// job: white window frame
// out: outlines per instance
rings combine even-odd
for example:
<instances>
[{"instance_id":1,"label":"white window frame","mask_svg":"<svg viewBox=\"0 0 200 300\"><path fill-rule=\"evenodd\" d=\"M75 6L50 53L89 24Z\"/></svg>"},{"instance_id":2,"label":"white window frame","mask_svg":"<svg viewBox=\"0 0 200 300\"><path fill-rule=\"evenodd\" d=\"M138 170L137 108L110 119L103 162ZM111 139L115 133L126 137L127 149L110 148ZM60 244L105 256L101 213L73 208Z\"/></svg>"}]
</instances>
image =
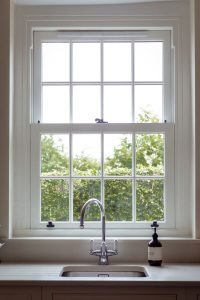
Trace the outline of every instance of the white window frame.
<instances>
[{"instance_id":1,"label":"white window frame","mask_svg":"<svg viewBox=\"0 0 200 300\"><path fill-rule=\"evenodd\" d=\"M12 229L11 236L16 237L61 237L65 236L76 238L100 235L100 231L95 229L89 229L80 232L79 228L71 230L61 229L53 230L31 228L31 170L30 165L32 149L30 140L31 132L30 123L33 119L31 114L32 110L32 98L33 94L32 85L33 75L32 71L33 55L33 31L50 31L59 29L66 30L140 30L171 30L171 39L173 47L172 51L171 64L175 66L170 82L173 93L172 97L173 101L171 115L174 128L174 194L174 225L169 228L164 228L160 225L160 235L171 238L182 237L192 237L192 214L194 205L193 182L194 176L191 164L192 157L192 125L190 79L190 43L189 18L187 5L169 2L170 3L141 4L122 6L109 6L99 11L99 7L87 7L87 11L82 11L77 7L53 7L48 6L44 7L17 7L15 18L15 95L13 115L14 124L13 131L13 151L11 171L12 186L11 209L11 224ZM121 237L149 237L149 229L111 229L107 228L107 235Z\"/></svg>"},{"instance_id":2,"label":"white window frame","mask_svg":"<svg viewBox=\"0 0 200 300\"><path fill-rule=\"evenodd\" d=\"M173 108L174 96L171 90L171 76L173 72L173 66L171 63L171 48L173 47L171 44L171 30L148 30L130 31L124 30L120 31L114 30L109 32L108 30L104 31L82 31L62 33L58 31L33 31L33 38L34 49L33 60L34 75L33 82L33 103L32 105L33 109L32 122L36 124L41 120L41 81L41 48L42 42L61 42L82 41L86 42L91 41L95 42L96 41L101 42L108 41L112 42L116 41L150 41L158 41L163 43L163 82L147 82L149 81L136 82L136 84L163 84L163 98L168 100L164 102L163 109L164 113L162 122L166 119L167 123L174 122ZM87 84L99 84L99 82L87 82ZM127 82L120 82L119 80L118 84L124 85ZM132 73L134 73L134 67L132 64ZM132 56L134 56L134 51L132 48ZM135 114L132 111L133 119ZM132 100L134 101L134 95ZM134 107L134 102L132 108Z\"/></svg>"},{"instance_id":3,"label":"white window frame","mask_svg":"<svg viewBox=\"0 0 200 300\"><path fill-rule=\"evenodd\" d=\"M34 57L33 62L34 74L33 87L34 85L33 102L33 119L31 123L31 217L31 227L35 229L46 228L47 222L41 222L40 217L41 213L40 202L40 138L42 134L55 134L92 133L129 133L133 134L140 133L163 133L165 138L165 156L164 195L164 209L165 221L160 221L163 228L173 228L175 223L174 214L174 126L172 110L171 79L171 50L171 30L160 31L156 30L140 31L125 31L83 32L70 32L60 33L59 31L45 32L38 31L34 32ZM148 123L144 124L134 123L134 110L132 114L133 123L125 124L98 124L45 124L41 123L41 101L42 97L41 92L41 64L42 42L70 42L71 40L88 42L89 41L137 41L154 42L158 41L163 43L163 81L155 83L163 85L163 111L164 111L162 123ZM147 228L151 222L137 222L134 220L131 222L107 222L107 227L111 229L120 228L120 229ZM54 222L56 228L77 228L77 222L73 222L71 217L69 222ZM88 228L97 228L99 225L95 222L88 222ZM72 197L71 192L69 205L70 210L73 208ZM135 82L137 84L156 84L153 82ZM135 196L133 194L133 210L136 210ZM134 181L134 177L126 177ZM124 84L124 82L118 82L118 84ZM157 176L148 178L155 179ZM135 103L132 103L133 108ZM70 216L73 216L71 211ZM134 84L132 81L133 88Z\"/></svg>"},{"instance_id":4,"label":"white window frame","mask_svg":"<svg viewBox=\"0 0 200 300\"><path fill-rule=\"evenodd\" d=\"M158 222L162 224L162 228L173 228L175 223L174 216L174 137L174 124L164 124L166 123L156 124L150 124L107 124L79 124L81 125L73 124L68 125L58 124L54 125L50 124L33 124L31 130L32 141L31 145L31 160L32 164L31 191L32 204L31 209L31 224L32 228L46 228L47 222L40 222L40 216L41 214L40 199L40 146L41 134L50 134L91 133L96 133L100 134L107 133L130 133L132 134L143 133L147 134L152 133L163 133L165 138L165 182L164 201L165 199L164 207L166 220ZM150 222L111 222L107 221L107 228L112 229L118 229L149 228ZM54 221L56 228L65 228L74 229L78 227L78 222L58 222ZM99 226L98 222L87 222L87 228L98 228ZM108 179L117 179L117 176L109 176ZM132 179L131 175L123 178ZM155 179L158 177L148 177L147 178ZM69 206L72 207L72 198ZM100 177L93 177L94 179L98 179ZM135 202L133 208L135 209ZM82 177L83 179L87 177Z\"/></svg>"}]
</instances>

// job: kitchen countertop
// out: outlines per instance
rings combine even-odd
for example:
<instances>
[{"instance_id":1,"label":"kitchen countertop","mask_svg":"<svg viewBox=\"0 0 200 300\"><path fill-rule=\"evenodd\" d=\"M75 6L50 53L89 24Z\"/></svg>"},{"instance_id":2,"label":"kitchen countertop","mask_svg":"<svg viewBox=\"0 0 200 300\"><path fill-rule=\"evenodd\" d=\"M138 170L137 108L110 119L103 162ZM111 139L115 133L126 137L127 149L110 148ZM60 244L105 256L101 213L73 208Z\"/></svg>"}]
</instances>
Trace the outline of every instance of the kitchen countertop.
<instances>
[{"instance_id":1,"label":"kitchen countertop","mask_svg":"<svg viewBox=\"0 0 200 300\"><path fill-rule=\"evenodd\" d=\"M38 285L42 286L47 285L59 285L66 286L79 285L91 286L102 285L107 286L111 285L124 286L181 286L200 286L200 264L164 264L160 267L153 267L146 264L123 264L123 266L141 266L145 268L149 276L145 277L127 278L120 277L116 278L89 278L87 277L83 278L61 277L60 274L63 267L70 266L78 266L75 264L71 264L64 262L66 263L0 263L0 286L12 285L12 286L21 284L22 285ZM90 266L88 263L88 265L84 264L84 266Z\"/></svg>"}]
</instances>

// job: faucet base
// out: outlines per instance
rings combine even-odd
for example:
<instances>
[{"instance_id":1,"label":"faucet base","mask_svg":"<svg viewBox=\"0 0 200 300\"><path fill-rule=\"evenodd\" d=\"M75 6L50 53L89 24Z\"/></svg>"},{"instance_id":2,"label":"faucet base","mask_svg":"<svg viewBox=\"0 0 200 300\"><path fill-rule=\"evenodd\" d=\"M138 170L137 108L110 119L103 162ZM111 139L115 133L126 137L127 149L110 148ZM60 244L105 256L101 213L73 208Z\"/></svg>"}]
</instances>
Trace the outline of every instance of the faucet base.
<instances>
[{"instance_id":1,"label":"faucet base","mask_svg":"<svg viewBox=\"0 0 200 300\"><path fill-rule=\"evenodd\" d=\"M92 198L87 201L86 201L81 210L80 226L83 230L84 226L84 217L85 211L88 205L93 204L97 204L100 209L101 213L102 233L102 240L100 246L95 251L94 248L94 243L93 239L90 243L90 254L92 255L99 256L99 264L102 265L107 265L109 264L108 260L108 256L117 255L118 253L118 244L116 240L114 242L114 246L112 250L108 250L108 246L106 242L105 232L106 228L105 221L105 212L104 208L102 204L98 199Z\"/></svg>"},{"instance_id":2,"label":"faucet base","mask_svg":"<svg viewBox=\"0 0 200 300\"><path fill-rule=\"evenodd\" d=\"M108 257L110 256L117 255L118 253L118 242L117 240L106 242L108 241L103 242L91 240L90 243L90 255L100 256L99 257L98 265L108 265L109 263ZM112 243L112 249L113 250L109 249L109 247Z\"/></svg>"}]
</instances>

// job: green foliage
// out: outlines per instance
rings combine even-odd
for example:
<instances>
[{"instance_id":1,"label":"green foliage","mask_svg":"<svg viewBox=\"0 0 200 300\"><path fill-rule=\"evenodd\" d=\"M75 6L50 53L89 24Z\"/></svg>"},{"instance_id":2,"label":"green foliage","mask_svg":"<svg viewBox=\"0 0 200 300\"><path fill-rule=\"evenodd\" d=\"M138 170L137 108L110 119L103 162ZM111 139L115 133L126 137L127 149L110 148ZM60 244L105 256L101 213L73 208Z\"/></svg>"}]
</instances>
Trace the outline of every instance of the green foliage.
<instances>
[{"instance_id":1,"label":"green foliage","mask_svg":"<svg viewBox=\"0 0 200 300\"><path fill-rule=\"evenodd\" d=\"M64 176L69 175L69 160L67 156L63 154L61 150L60 152L52 136L50 135L42 135L41 142L41 172L43 176Z\"/></svg>"},{"instance_id":2,"label":"green foliage","mask_svg":"<svg viewBox=\"0 0 200 300\"><path fill-rule=\"evenodd\" d=\"M43 179L41 182L41 199L42 197L41 206L41 220L44 221L52 220L61 221L68 221L69 219L69 190L68 183L63 179Z\"/></svg>"},{"instance_id":3,"label":"green foliage","mask_svg":"<svg viewBox=\"0 0 200 300\"><path fill-rule=\"evenodd\" d=\"M127 176L132 174L132 143L129 142L127 137L126 137L121 140L121 142L120 146L115 148L114 150L114 154L112 157L108 157L106 160L105 165L105 169L106 175L115 176Z\"/></svg>"},{"instance_id":4,"label":"green foliage","mask_svg":"<svg viewBox=\"0 0 200 300\"><path fill-rule=\"evenodd\" d=\"M140 123L157 123L159 122L159 118L149 109L144 109L143 108L142 113L139 114L139 118L138 118Z\"/></svg>"},{"instance_id":5,"label":"green foliage","mask_svg":"<svg viewBox=\"0 0 200 300\"><path fill-rule=\"evenodd\" d=\"M74 194L73 192L74 213L74 220L77 221L80 219L80 212L83 205L87 200L91 198L95 198L100 199L101 197L101 183L99 179L77 179L73 180L73 188ZM86 220L100 221L100 214L99 209L97 206L93 205L87 209L85 221Z\"/></svg>"},{"instance_id":6,"label":"green foliage","mask_svg":"<svg viewBox=\"0 0 200 300\"><path fill-rule=\"evenodd\" d=\"M100 163L95 159L91 157L87 156L83 153L82 153L80 157L75 157L73 160L73 174L76 176L96 176L100 175Z\"/></svg>"},{"instance_id":7,"label":"green foliage","mask_svg":"<svg viewBox=\"0 0 200 300\"><path fill-rule=\"evenodd\" d=\"M136 137L136 175L145 176L160 176L164 175L164 145L163 134L137 134Z\"/></svg>"},{"instance_id":8,"label":"green foliage","mask_svg":"<svg viewBox=\"0 0 200 300\"><path fill-rule=\"evenodd\" d=\"M164 183L162 179L154 179L152 180L136 180L136 220L139 221L145 221L160 220L160 221L164 220L164 202L163 195L164 187Z\"/></svg>"},{"instance_id":9,"label":"green foliage","mask_svg":"<svg viewBox=\"0 0 200 300\"><path fill-rule=\"evenodd\" d=\"M154 176L160 176L164 175L164 141L163 134L148 134L136 134L135 137L135 158L133 153L132 144L127 137L122 138L120 144L115 148L112 156L107 157L104 166L105 173L108 178L104 180L104 192L106 216L107 221L132 221L132 214L133 210L132 203L132 199L134 196L132 192L134 185L136 189L136 221L164 220L164 183L162 179L154 179ZM56 176L69 176L69 159L64 151L60 150L52 135L43 135L41 142L41 167L42 177L47 178L41 180L41 220L44 221L52 220L57 221L69 221L69 188L66 179L60 179ZM90 198L94 198L101 199L101 183L100 179L87 179L83 176L101 176L100 164L97 160L82 153L79 157L73 157L73 175L83 177L83 179L73 179L73 216L75 221L79 221L81 206ZM93 205L88 210L86 214L86 220L91 220L96 221L100 220L99 208ZM157 118L145 110L140 117L141 122L158 122ZM132 176L132 164L135 163L136 174L137 178L134 182L130 179L111 179L110 176ZM144 179L146 175L149 179Z\"/></svg>"},{"instance_id":10,"label":"green foliage","mask_svg":"<svg viewBox=\"0 0 200 300\"><path fill-rule=\"evenodd\" d=\"M132 219L132 180L114 179L106 179L105 182L105 203L106 219L109 221L131 221Z\"/></svg>"}]
</instances>

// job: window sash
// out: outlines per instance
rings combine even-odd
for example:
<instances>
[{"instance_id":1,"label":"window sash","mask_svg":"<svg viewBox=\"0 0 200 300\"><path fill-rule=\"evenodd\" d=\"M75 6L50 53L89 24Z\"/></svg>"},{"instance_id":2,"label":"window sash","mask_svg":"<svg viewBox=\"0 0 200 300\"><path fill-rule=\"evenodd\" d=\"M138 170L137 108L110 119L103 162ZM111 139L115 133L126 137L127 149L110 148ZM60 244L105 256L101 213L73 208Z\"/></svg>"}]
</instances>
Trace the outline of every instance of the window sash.
<instances>
[{"instance_id":1,"label":"window sash","mask_svg":"<svg viewBox=\"0 0 200 300\"><path fill-rule=\"evenodd\" d=\"M101 80L96 82L80 82L70 81L66 83L72 91L73 86L80 85L99 85L101 89L107 85L114 84L126 86L128 84L132 86L132 120L134 123L134 105L135 107L134 91L135 85L162 85L163 89L163 121L174 122L171 87L171 71L170 73L171 65L171 35L170 31L158 31L126 31L100 32L102 31L86 32L48 32L34 31L34 49L33 60L34 64L33 89L33 95L32 104L33 112L31 116L31 123L36 123L41 122L41 111L42 91L41 84L48 86L49 84L58 85L65 84L62 82L51 82L53 83L46 82L42 83L41 72L41 67L42 63L41 56L41 48L43 42L70 42L74 41L81 42L81 41L88 42L104 42L127 41L133 42L145 41L154 42L158 41L163 42L163 81L134 81L134 67L132 63L132 81L125 82L123 81L106 82ZM70 120L72 120L72 94L70 91ZM103 107L103 93L101 93L101 117L102 119ZM134 49L132 49L132 57L134 57ZM72 64L72 56L71 58L70 65ZM70 77L72 79L72 73Z\"/></svg>"},{"instance_id":2,"label":"window sash","mask_svg":"<svg viewBox=\"0 0 200 300\"><path fill-rule=\"evenodd\" d=\"M46 228L46 223L40 222L40 138L41 134L92 133L129 133L133 134L140 133L163 133L165 137L165 220L163 223L163 228L174 228L175 224L174 186L174 126L174 122L171 87L171 49L170 45L171 35L169 31L144 30L146 31L121 31L103 32L99 31L83 32L50 32L34 31L34 38L33 67L34 68L33 79L33 86L32 113L30 118L31 128L31 229ZM80 124L76 123L54 124L48 124L40 123L41 117L41 85L42 81L41 74L41 48L42 42L71 42L72 40L77 42L84 41L130 41L163 41L163 82L138 82L134 81L128 82L70 82L68 83L71 88L72 85L91 84L118 84L123 85L132 84L133 90L135 84L139 85L144 84L163 84L163 108L164 112L163 119L164 123L125 123L115 124L111 123L107 124ZM107 222L107 227L112 229L121 228L149 228L149 222ZM68 222L56 222L56 229L63 228L77 228L77 222L72 223ZM99 224L95 222L88 222L88 228L98 228ZM134 92L132 98L132 107L134 107ZM132 118L134 122L134 112L132 108ZM70 112L70 121L72 118L72 109ZM72 208L72 197L70 197L70 204ZM48 86L48 82L43 84Z\"/></svg>"},{"instance_id":3,"label":"window sash","mask_svg":"<svg viewBox=\"0 0 200 300\"><path fill-rule=\"evenodd\" d=\"M31 189L31 226L33 229L42 228L46 228L46 222L40 222L40 163L40 146L41 134L60 134L89 133L87 134L96 133L102 134L111 133L129 133L133 134L150 133L163 133L165 137L165 173L164 177L165 181L165 189L164 193L165 205L165 221L161 222L165 228L172 228L174 225L174 153L174 124L164 123L158 124L64 124L57 124L56 126L51 124L31 124L31 183L32 181ZM149 226L149 222L137 222L133 221L129 222L108 222L108 228L146 228ZM56 229L61 228L77 228L77 222L56 222ZM120 176L106 176L102 178L101 176L89 177L72 176L72 178L90 178L103 179L120 178ZM88 228L95 228L99 226L97 222L88 222ZM158 178L162 178L162 176L148 177L140 177L146 179L151 178L155 179ZM122 178L134 179L138 177L126 176ZM72 198L71 196L69 206L73 207ZM73 214L72 209L71 212Z\"/></svg>"}]
</instances>

